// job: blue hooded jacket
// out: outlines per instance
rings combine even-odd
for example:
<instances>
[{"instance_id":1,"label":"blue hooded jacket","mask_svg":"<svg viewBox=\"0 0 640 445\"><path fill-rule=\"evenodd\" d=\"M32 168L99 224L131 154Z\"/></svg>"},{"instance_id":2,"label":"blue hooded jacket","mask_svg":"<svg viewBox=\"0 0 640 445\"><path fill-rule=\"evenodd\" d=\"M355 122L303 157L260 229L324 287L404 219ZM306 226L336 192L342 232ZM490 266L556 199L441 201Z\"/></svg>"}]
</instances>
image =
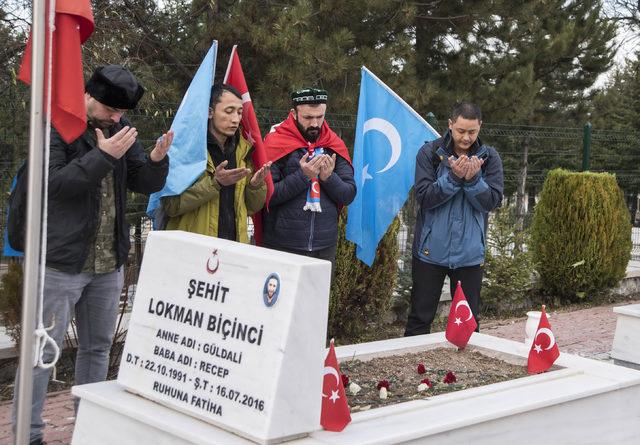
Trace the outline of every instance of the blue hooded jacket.
<instances>
[{"instance_id":1,"label":"blue hooded jacket","mask_svg":"<svg viewBox=\"0 0 640 445\"><path fill-rule=\"evenodd\" d=\"M485 240L488 217L488 213L500 205L503 195L503 170L501 158L493 147L485 146L478 138L470 150L469 155L484 158L484 163L480 172L469 181L461 180L452 173L448 160L448 156L455 156L449 130L444 136L421 147L416 157L415 192L418 209L413 247L413 255L422 261L452 269L483 264L485 254Z\"/></svg>"}]
</instances>

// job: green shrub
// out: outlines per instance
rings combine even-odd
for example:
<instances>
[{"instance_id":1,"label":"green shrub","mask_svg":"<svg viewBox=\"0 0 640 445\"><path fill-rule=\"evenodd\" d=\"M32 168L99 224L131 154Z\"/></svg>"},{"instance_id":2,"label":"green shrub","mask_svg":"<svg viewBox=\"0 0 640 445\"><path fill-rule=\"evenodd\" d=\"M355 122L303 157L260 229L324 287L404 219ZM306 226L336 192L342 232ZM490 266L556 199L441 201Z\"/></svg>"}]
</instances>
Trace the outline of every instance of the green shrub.
<instances>
[{"instance_id":1,"label":"green shrub","mask_svg":"<svg viewBox=\"0 0 640 445\"><path fill-rule=\"evenodd\" d=\"M15 342L17 347L19 347L21 320L22 297L23 279L23 270L20 261L15 259L9 260L7 273L2 277L0 297L0 319L6 330L8 336Z\"/></svg>"},{"instance_id":2,"label":"green shrub","mask_svg":"<svg viewBox=\"0 0 640 445\"><path fill-rule=\"evenodd\" d=\"M397 275L396 284L391 303L391 309L395 318L394 322L400 324L405 324L407 320L411 301L411 291L413 286L412 271L412 260L413 262L412 248L416 219L416 210L415 193L412 187L405 204L402 208L400 214L400 221L405 227L405 233L406 237L399 237L399 242L404 241L404 253L399 255L398 261L399 265Z\"/></svg>"},{"instance_id":3,"label":"green shrub","mask_svg":"<svg viewBox=\"0 0 640 445\"><path fill-rule=\"evenodd\" d=\"M567 299L582 298L589 294L613 286L624 277L631 250L631 227L629 215L622 192L618 186L614 175L603 173L574 173L559 169L550 172L546 179L534 214L531 245L543 292Z\"/></svg>"},{"instance_id":4,"label":"green shrub","mask_svg":"<svg viewBox=\"0 0 640 445\"><path fill-rule=\"evenodd\" d=\"M490 313L496 314L508 312L523 308L528 307L528 293L532 286L533 265L531 255L526 249L528 242L528 234L526 230L517 230L518 225L513 207L502 207L496 211L489 225L481 304L481 313L485 314Z\"/></svg>"},{"instance_id":5,"label":"green shrub","mask_svg":"<svg viewBox=\"0 0 640 445\"><path fill-rule=\"evenodd\" d=\"M396 279L398 248L397 243L397 235L400 221L396 218L379 244L375 261L371 268L358 260L355 254L355 245L345 239L346 218L342 217L339 223L339 232L335 271L333 279L329 309L328 334L329 338L335 337L338 344L346 344L358 341L362 335L366 333L369 323L374 321L378 322L382 319L389 308Z\"/></svg>"},{"instance_id":6,"label":"green shrub","mask_svg":"<svg viewBox=\"0 0 640 445\"><path fill-rule=\"evenodd\" d=\"M410 245L403 255L399 255L399 263L402 262L402 268L398 268L396 280L396 286L392 296L391 304L391 308L394 318L393 322L400 324L406 324L411 303L411 293L413 285L412 272L412 251Z\"/></svg>"}]
</instances>

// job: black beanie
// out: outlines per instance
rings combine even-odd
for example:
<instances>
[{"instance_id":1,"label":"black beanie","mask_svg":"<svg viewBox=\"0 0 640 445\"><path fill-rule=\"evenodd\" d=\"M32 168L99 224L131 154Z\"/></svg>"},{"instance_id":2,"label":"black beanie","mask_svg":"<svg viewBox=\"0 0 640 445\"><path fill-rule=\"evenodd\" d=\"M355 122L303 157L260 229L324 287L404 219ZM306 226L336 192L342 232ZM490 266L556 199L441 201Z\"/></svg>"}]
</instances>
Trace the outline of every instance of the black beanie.
<instances>
[{"instance_id":1,"label":"black beanie","mask_svg":"<svg viewBox=\"0 0 640 445\"><path fill-rule=\"evenodd\" d=\"M127 69L119 65L107 65L96 69L89 80L86 84L85 89L88 94L101 103L107 106L119 109L134 109L144 93L144 89L138 82L134 75Z\"/></svg>"}]
</instances>

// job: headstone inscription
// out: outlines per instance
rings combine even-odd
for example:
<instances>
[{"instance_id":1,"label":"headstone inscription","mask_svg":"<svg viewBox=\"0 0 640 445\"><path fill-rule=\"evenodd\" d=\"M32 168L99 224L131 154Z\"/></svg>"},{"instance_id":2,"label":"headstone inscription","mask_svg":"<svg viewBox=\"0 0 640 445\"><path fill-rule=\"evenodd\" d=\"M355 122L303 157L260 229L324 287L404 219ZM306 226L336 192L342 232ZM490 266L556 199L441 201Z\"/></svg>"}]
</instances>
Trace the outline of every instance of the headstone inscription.
<instances>
[{"instance_id":1,"label":"headstone inscription","mask_svg":"<svg viewBox=\"0 0 640 445\"><path fill-rule=\"evenodd\" d=\"M319 427L331 263L186 232L167 231L149 233L118 378L119 383L130 391L260 443L274 443L305 434Z\"/></svg>"}]
</instances>

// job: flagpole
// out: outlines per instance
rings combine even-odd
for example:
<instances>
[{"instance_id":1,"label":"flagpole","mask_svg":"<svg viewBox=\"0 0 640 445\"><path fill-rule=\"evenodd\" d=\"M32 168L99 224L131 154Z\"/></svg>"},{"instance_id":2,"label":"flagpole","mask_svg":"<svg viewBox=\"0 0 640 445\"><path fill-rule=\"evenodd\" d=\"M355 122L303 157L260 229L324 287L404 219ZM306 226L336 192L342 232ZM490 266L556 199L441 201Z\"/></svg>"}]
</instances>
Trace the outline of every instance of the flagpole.
<instances>
[{"instance_id":1,"label":"flagpole","mask_svg":"<svg viewBox=\"0 0 640 445\"><path fill-rule=\"evenodd\" d=\"M228 78L230 74L231 69L233 62L233 58L234 54L236 51L237 45L234 45L231 52L228 65L223 79L223 83L227 83Z\"/></svg>"},{"instance_id":2,"label":"flagpole","mask_svg":"<svg viewBox=\"0 0 640 445\"><path fill-rule=\"evenodd\" d=\"M43 102L45 38L45 5L43 0L34 0L32 10L32 52L31 77L30 134L28 161L27 218L24 271L20 355L18 382L17 408L16 444L29 444L33 384L32 380L34 361L34 336L39 275L42 205L42 182L43 162L44 131Z\"/></svg>"}]
</instances>

